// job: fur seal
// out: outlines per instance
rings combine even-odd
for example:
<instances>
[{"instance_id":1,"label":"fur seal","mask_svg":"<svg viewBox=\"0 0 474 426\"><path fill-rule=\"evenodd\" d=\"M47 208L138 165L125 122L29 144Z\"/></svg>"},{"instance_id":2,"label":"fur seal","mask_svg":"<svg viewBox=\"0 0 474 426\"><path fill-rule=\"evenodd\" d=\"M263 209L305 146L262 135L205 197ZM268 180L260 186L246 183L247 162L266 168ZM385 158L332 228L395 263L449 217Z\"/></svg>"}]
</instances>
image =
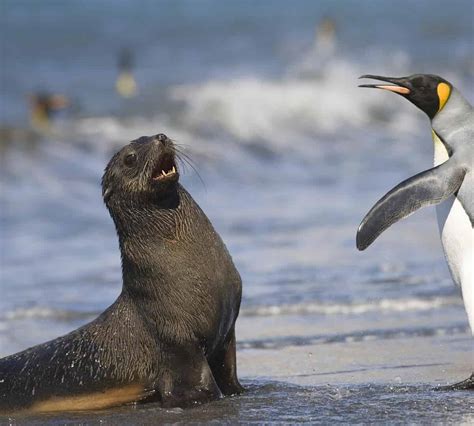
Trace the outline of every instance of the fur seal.
<instances>
[{"instance_id":1,"label":"fur seal","mask_svg":"<svg viewBox=\"0 0 474 426\"><path fill-rule=\"evenodd\" d=\"M241 302L241 279L224 244L203 212L187 191L180 185L176 150L171 140L163 134L134 140L113 156L105 170L102 182L104 200L116 227L122 259L123 287L118 299L96 319L71 333L0 360L0 412L42 412L99 409L141 401L159 401L166 407L191 405L242 392L236 373L236 353L234 328Z\"/></svg>"}]
</instances>

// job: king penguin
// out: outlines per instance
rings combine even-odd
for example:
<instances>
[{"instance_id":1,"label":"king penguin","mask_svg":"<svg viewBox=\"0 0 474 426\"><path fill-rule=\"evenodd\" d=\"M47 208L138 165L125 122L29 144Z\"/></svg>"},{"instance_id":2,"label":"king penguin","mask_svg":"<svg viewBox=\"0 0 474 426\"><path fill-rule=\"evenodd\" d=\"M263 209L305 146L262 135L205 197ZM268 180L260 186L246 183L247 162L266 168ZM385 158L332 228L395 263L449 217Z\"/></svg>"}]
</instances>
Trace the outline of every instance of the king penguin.
<instances>
[{"instance_id":1,"label":"king penguin","mask_svg":"<svg viewBox=\"0 0 474 426\"><path fill-rule=\"evenodd\" d=\"M445 256L454 282L460 287L471 330L474 334L474 230L474 109L451 83L436 75L417 74L406 77L396 78L373 75L365 75L361 77L374 79L390 84L364 84L359 87L379 88L401 95L427 114L431 122L431 130L434 143L434 167L410 178L397 185L376 203L363 219L358 229L356 240L358 250L364 250L388 227L425 206L436 205L437 216L441 240ZM445 388L448 389L474 389L474 372L468 379Z\"/></svg>"}]
</instances>

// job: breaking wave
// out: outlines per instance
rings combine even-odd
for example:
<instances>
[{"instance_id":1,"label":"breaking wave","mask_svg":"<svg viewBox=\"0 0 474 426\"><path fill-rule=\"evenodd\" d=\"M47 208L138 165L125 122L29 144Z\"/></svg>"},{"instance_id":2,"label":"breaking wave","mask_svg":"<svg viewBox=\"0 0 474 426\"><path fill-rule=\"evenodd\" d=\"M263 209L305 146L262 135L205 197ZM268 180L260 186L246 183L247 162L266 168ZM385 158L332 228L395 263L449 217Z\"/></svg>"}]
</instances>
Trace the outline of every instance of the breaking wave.
<instances>
[{"instance_id":1,"label":"breaking wave","mask_svg":"<svg viewBox=\"0 0 474 426\"><path fill-rule=\"evenodd\" d=\"M394 312L417 311L424 311L447 306L457 306L462 304L460 297L433 297L424 299L420 298L390 299L381 299L377 300L347 303L321 303L313 302L302 304L286 304L266 306L261 306L247 307L241 310L241 315L248 316L268 316L313 314L330 315L345 315L364 314L370 312Z\"/></svg>"},{"instance_id":2,"label":"breaking wave","mask_svg":"<svg viewBox=\"0 0 474 426\"><path fill-rule=\"evenodd\" d=\"M461 306L462 302L460 297L451 297L411 298L399 299L384 299L347 303L321 303L313 302L297 304L287 304L264 306L249 306L241 309L240 315L245 317L260 316L309 315L313 314L326 315L351 315L364 314L370 312L391 312L424 311L451 306ZM6 311L0 315L0 321L6 321L30 319L53 319L66 321L93 317L99 315L102 311L85 311L62 309L45 306L33 306L31 307L20 307Z\"/></svg>"}]
</instances>

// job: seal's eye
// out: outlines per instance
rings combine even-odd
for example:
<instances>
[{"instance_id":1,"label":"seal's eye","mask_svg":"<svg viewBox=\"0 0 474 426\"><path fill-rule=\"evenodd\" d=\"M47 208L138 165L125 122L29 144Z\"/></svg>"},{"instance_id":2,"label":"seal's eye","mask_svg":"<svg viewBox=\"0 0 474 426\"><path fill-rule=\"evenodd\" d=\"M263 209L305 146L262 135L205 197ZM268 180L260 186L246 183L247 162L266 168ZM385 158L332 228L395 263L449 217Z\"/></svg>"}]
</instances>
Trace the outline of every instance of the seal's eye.
<instances>
[{"instance_id":1,"label":"seal's eye","mask_svg":"<svg viewBox=\"0 0 474 426\"><path fill-rule=\"evenodd\" d=\"M123 161L126 167L132 167L136 164L137 158L137 157L135 153L129 153L131 154L126 155Z\"/></svg>"}]
</instances>

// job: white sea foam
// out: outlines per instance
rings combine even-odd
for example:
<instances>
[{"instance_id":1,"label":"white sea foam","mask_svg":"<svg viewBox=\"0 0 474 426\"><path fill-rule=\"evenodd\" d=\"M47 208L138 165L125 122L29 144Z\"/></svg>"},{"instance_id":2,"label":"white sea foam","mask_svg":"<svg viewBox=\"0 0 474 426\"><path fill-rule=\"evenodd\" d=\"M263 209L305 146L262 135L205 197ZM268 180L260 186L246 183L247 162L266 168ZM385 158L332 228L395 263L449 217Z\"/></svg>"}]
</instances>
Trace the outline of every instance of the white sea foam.
<instances>
[{"instance_id":1,"label":"white sea foam","mask_svg":"<svg viewBox=\"0 0 474 426\"><path fill-rule=\"evenodd\" d=\"M357 88L357 77L363 72L350 63L339 60L328 65L323 76L311 79L288 78L271 80L254 77L244 77L221 81L210 81L203 84L178 86L170 90L170 96L174 99L185 103L184 120L187 124L195 128L207 127L220 129L243 141L263 139L276 141L287 147L291 138L329 133L365 127L377 117L389 127L403 120L403 126L397 126L397 131L412 132L419 128L419 120L411 109L393 108L393 98L388 98L386 94L376 93Z\"/></svg>"},{"instance_id":2,"label":"white sea foam","mask_svg":"<svg viewBox=\"0 0 474 426\"><path fill-rule=\"evenodd\" d=\"M303 314L339 315L364 314L370 312L390 312L423 311L449 306L457 306L462 304L460 298L454 297L438 297L426 298L382 299L371 301L365 301L349 303L319 303L315 302L296 304L289 304L262 306L253 306L241 308L241 316L273 316ZM31 307L20 307L6 311L0 315L0 323L8 321L30 319L51 319L68 320L80 318L92 317L97 315L101 312L89 312L75 311L44 306L35 306Z\"/></svg>"},{"instance_id":3,"label":"white sea foam","mask_svg":"<svg viewBox=\"0 0 474 426\"><path fill-rule=\"evenodd\" d=\"M193 150L203 154L211 152L225 139L243 144L264 144L267 149L279 152L287 151L290 146L293 151L301 150L307 152L307 145L330 138L345 138L356 130L365 130L372 127L383 126L388 135L409 134L417 133L422 125L422 117L413 113L413 109L407 105L401 106L394 95L358 88L358 75L369 71L359 65L343 59L334 58L326 63L319 74L310 78L302 78L293 74L276 78L251 75L172 86L160 101L160 112L150 116L137 114L126 118L110 116L76 119L73 125L73 133L94 150L106 152L142 135L149 135L163 132L180 143L193 146Z\"/></svg>"},{"instance_id":4,"label":"white sea foam","mask_svg":"<svg viewBox=\"0 0 474 426\"><path fill-rule=\"evenodd\" d=\"M289 304L249 307L242 309L241 314L244 316L271 316L303 314L342 315L364 314L370 312L394 312L417 311L425 311L435 309L446 306L455 306L463 304L459 297L433 297L424 299L418 298L388 299L382 299L371 301L366 301L347 303L320 303L314 302L299 304Z\"/></svg>"},{"instance_id":5,"label":"white sea foam","mask_svg":"<svg viewBox=\"0 0 474 426\"><path fill-rule=\"evenodd\" d=\"M35 306L26 308L22 307L5 311L0 317L0 324L4 321L32 319L46 319L69 320L94 316L101 312L86 312L74 311L43 306Z\"/></svg>"}]
</instances>

